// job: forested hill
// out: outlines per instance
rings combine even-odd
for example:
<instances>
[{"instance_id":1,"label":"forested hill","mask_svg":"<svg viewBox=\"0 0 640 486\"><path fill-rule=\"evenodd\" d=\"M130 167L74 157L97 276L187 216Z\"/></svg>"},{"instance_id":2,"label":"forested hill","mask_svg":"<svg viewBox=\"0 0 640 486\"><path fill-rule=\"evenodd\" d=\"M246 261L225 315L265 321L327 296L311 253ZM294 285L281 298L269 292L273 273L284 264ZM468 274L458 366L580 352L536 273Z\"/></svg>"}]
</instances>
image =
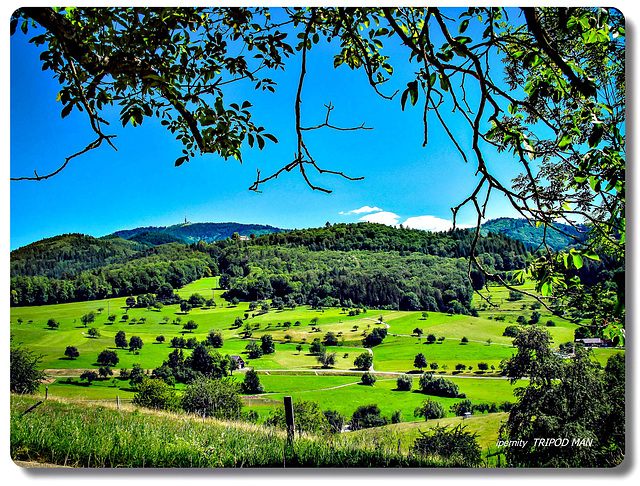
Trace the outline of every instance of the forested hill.
<instances>
[{"instance_id":1,"label":"forested hill","mask_svg":"<svg viewBox=\"0 0 640 486\"><path fill-rule=\"evenodd\" d=\"M60 238L60 242L76 242L78 258L76 274L72 274L70 260L61 276L19 274L11 279L11 305L35 305L99 299L107 297L152 294L159 298L172 298L173 290L203 276L220 275L220 285L227 290L226 297L253 300L271 299L275 305L357 305L372 308L393 308L471 313L472 287L479 288L484 282L484 275L472 271L473 283L469 281L467 260L475 234L470 229L436 233L398 228L369 223L330 225L320 228L270 234L248 239L230 238L210 243L201 240L193 244L169 243L143 248L134 253L123 252L120 259L103 256L104 265L80 271L81 266L98 262L83 245L134 248L141 244L115 237L99 240L84 236ZM479 238L476 250L479 258L490 271L506 272L523 267L528 255L523 244L498 233ZM32 248L29 256L37 258L43 269L54 266L55 258L41 259ZM25 248L12 253L12 258L25 254ZM25 271L26 266L16 266L16 270Z\"/></svg>"},{"instance_id":2,"label":"forested hill","mask_svg":"<svg viewBox=\"0 0 640 486\"><path fill-rule=\"evenodd\" d=\"M138 257L139 253L150 247L172 243L191 244L199 241L212 242L229 238L235 233L247 237L252 234L256 236L285 230L268 225L229 223L194 223L177 225L166 227L149 227L124 230L99 238L82 234L65 234L38 241L12 251L10 255L10 276L39 276L58 279L70 279L84 271L125 262Z\"/></svg>"},{"instance_id":3,"label":"forested hill","mask_svg":"<svg viewBox=\"0 0 640 486\"><path fill-rule=\"evenodd\" d=\"M437 233L391 227L372 223L327 225L323 228L296 230L287 233L267 235L247 241L222 242L217 246L221 251L217 257L221 286L227 290L226 297L250 300L275 299L274 304L284 306L305 303L313 306L360 305L370 308L388 308L406 310L428 310L455 313L472 313L471 300L473 289L482 287L485 276L474 270L469 281L468 257L475 234L470 230L459 230ZM489 270L503 273L524 267L528 254L523 244L499 234L493 234L479 239L476 249L479 258Z\"/></svg>"},{"instance_id":4,"label":"forested hill","mask_svg":"<svg viewBox=\"0 0 640 486\"><path fill-rule=\"evenodd\" d=\"M449 258L464 258L469 257L474 237L474 230L460 229L443 232L429 232L421 230L400 228L374 223L345 224L341 223L313 229L295 230L284 233L265 235L250 242L245 242L245 245L271 245L307 248L312 251L330 250L337 251L348 251L359 250L379 252L398 251L402 256L412 252ZM523 268L527 252L525 246L519 241L498 233L479 238L476 247L476 255L484 255L489 265L499 271Z\"/></svg>"},{"instance_id":5,"label":"forested hill","mask_svg":"<svg viewBox=\"0 0 640 486\"><path fill-rule=\"evenodd\" d=\"M10 255L10 277L21 276L44 276L54 278L69 278L83 271L123 261L135 255L148 247L143 244L118 238L99 239L88 235L73 233L43 239L12 251Z\"/></svg>"},{"instance_id":6,"label":"forested hill","mask_svg":"<svg viewBox=\"0 0 640 486\"><path fill-rule=\"evenodd\" d=\"M524 243L528 249L532 250L537 248L542 244L544 236L544 228L533 225L524 219L512 218L498 218L487 222L482 225L482 232L485 236L490 233L499 233L520 241ZM555 226L559 229L547 228L546 241L547 245L555 250L561 250L576 244L574 237L581 241L586 240L586 233L581 233L573 227L568 225L557 223Z\"/></svg>"},{"instance_id":7,"label":"forested hill","mask_svg":"<svg viewBox=\"0 0 640 486\"><path fill-rule=\"evenodd\" d=\"M138 237L142 234L155 234L157 239L157 234L171 235L175 240L190 243L201 241L209 243L232 237L234 233L248 237L252 234L256 236L260 236L265 234L282 232L287 230L267 225L253 224L246 224L231 222L225 222L221 223L192 223L180 224L163 227L143 227L127 230L116 231L113 235L129 240Z\"/></svg>"}]
</instances>

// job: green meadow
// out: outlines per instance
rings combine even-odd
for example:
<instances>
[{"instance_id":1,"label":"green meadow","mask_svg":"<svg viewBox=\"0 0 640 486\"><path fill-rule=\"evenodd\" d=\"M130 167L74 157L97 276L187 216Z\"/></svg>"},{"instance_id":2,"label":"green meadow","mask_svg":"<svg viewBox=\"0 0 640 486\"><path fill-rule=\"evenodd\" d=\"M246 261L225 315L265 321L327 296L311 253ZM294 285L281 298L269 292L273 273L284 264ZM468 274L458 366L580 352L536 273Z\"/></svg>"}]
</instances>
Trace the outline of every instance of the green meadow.
<instances>
[{"instance_id":1,"label":"green meadow","mask_svg":"<svg viewBox=\"0 0 640 486\"><path fill-rule=\"evenodd\" d=\"M460 399L425 396L417 390L420 371L414 367L415 356L422 352L429 364L437 363L435 372L454 381L465 395L475 403L514 402L513 385L499 375L500 362L516 353L511 338L503 336L504 327L515 324L519 315L530 316L535 308L541 313L540 326L553 319L555 326L547 327L557 344L572 341L576 324L551 316L544 308L538 309L534 300L526 296L521 300L509 302L507 290L491 287L486 295L496 306L490 306L477 295L474 302L480 310L478 317L444 314L370 309L352 317L341 308L312 309L306 306L283 310L272 309L265 313L250 311L248 301L233 305L222 298L216 277L201 279L179 290L180 296L186 299L195 292L215 300L216 306L195 308L184 314L177 305L166 305L159 309L127 308L125 298L34 307L15 307L11 309L11 331L15 339L42 357L41 367L50 377L41 389L53 397L89 401L107 400L113 403L118 396L125 404L136 394L127 381L118 379L118 370L138 364L148 371L160 366L173 349L169 341L176 336L204 341L210 330L220 330L225 342L218 351L224 355L241 355L249 367L257 370L266 391L261 396L243 396L244 406L264 417L281 404L284 396L317 402L322 410L335 410L349 418L358 406L376 403L385 417L401 410L403 423L384 427L387 433L402 434L403 440L412 440L427 424L413 415L415 409L427 398L443 403L450 421L460 420L447 410ZM376 327L386 327L389 333L382 343L372 348L373 367L379 378L373 387L360 384L361 371L356 370L353 359L368 350L362 347L362 338ZM116 350L119 360L113 377L88 383L78 378L84 370L98 370L97 355L105 349ZM494 444L503 413L473 416L466 424L477 429L484 447ZM327 351L335 354L335 364L324 370L308 349L315 338L323 339L330 330L338 337L339 346L327 346ZM258 340L265 334L273 335L276 353L249 360L245 349L251 340ZM144 344L140 351L116 348L114 337L118 331L124 331L127 337L140 336ZM396 378L402 373L411 373L414 377L413 391L397 391ZM617 350L595 349L592 356L602 364ZM75 346L81 355L76 359L69 359L63 354L67 346ZM95 322L84 325L81 317L92 311L96 314ZM182 326L192 319L198 328L187 332ZM58 329L49 329L46 322L52 318L59 322ZM428 343L427 336L431 334L445 340ZM100 335L92 338L88 333L90 328L98 329ZM489 366L488 372L477 369L481 361ZM239 382L245 375L239 371L232 374ZM465 364L465 371L455 371L458 364ZM252 331L249 338L243 337L246 329ZM240 327L234 324L238 316L242 321ZM109 314L116 314L113 322L108 320ZM164 336L164 342L156 341L158 336ZM184 348L185 356L192 351Z\"/></svg>"}]
</instances>

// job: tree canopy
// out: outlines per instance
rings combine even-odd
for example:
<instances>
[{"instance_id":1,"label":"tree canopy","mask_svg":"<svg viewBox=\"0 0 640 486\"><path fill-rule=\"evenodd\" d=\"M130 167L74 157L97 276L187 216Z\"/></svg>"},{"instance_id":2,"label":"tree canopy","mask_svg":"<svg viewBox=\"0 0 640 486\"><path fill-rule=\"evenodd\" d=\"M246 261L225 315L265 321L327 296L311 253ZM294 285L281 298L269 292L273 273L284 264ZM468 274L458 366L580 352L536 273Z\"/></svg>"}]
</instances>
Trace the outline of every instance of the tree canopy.
<instances>
[{"instance_id":1,"label":"tree canopy","mask_svg":"<svg viewBox=\"0 0 640 486\"><path fill-rule=\"evenodd\" d=\"M330 192L310 176L310 171L360 179L316 160L304 137L312 130L367 130L364 123L346 127L335 126L329 118L334 107L329 102L323 124L304 126L301 113L308 55L318 47L333 49L334 65L362 71L376 94L406 111L422 105L425 145L433 122L441 125L464 161L477 167L477 185L453 210L453 220L464 206L474 207L479 225L491 198L501 195L529 222L549 229L562 222L589 236L566 234L577 241L572 251L558 252L542 243L540 257L518 276L535 280L542 302L580 307L594 314L594 326L620 328L624 325L624 287L598 289L595 295L584 287L576 274L586 259L597 259L604 254L625 259L625 19L618 10L599 8L510 8L476 7L465 9L365 7L287 8L55 8L29 7L16 10L11 19L12 32L34 33L31 41L41 48L42 69L52 71L62 87L58 96L64 118L74 109L84 112L95 137L84 149L67 157L53 173L15 178L41 180L56 175L73 159L106 143L115 146L114 136L107 133L107 109L115 104L122 124L140 125L146 118L156 117L184 145L174 164L178 166L201 153L242 160L242 149L278 141L267 129L254 123L249 99L237 99L236 83L267 94L276 89L273 73L283 69L300 69L294 101L296 146L292 160L268 175L258 174L250 189L256 191L283 173L296 170L313 190ZM522 174L513 181L505 181L490 159L497 152L510 152ZM412 76L400 82L405 88L393 93L386 83L406 70L394 70L392 63L408 63ZM474 254L479 229L470 253L469 274L475 269L492 274ZM295 68L287 61L296 56Z\"/></svg>"}]
</instances>

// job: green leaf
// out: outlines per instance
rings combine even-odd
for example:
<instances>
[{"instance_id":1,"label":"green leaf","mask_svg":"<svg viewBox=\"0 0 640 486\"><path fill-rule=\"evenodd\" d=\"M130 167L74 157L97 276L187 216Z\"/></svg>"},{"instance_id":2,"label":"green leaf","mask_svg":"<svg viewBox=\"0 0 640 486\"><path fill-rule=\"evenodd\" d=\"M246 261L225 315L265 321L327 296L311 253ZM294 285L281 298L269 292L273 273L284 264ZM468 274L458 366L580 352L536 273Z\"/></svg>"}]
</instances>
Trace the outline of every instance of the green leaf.
<instances>
[{"instance_id":1,"label":"green leaf","mask_svg":"<svg viewBox=\"0 0 640 486\"><path fill-rule=\"evenodd\" d=\"M412 81L407 84L408 88L409 88L409 92L411 99L411 103L414 107L417 102L418 98L418 85L417 81Z\"/></svg>"},{"instance_id":2,"label":"green leaf","mask_svg":"<svg viewBox=\"0 0 640 486\"><path fill-rule=\"evenodd\" d=\"M585 250L582 253L583 256L592 260L599 261L600 259L599 255L593 250L593 249L589 248Z\"/></svg>"},{"instance_id":3,"label":"green leaf","mask_svg":"<svg viewBox=\"0 0 640 486\"><path fill-rule=\"evenodd\" d=\"M560 149L564 149L569 145L571 144L572 140L572 135L568 133L564 133L559 142L558 141L558 146Z\"/></svg>"},{"instance_id":4,"label":"green leaf","mask_svg":"<svg viewBox=\"0 0 640 486\"><path fill-rule=\"evenodd\" d=\"M64 107L61 112L61 118L64 118L69 115L72 110L73 106L71 103L70 103L65 106Z\"/></svg>"},{"instance_id":5,"label":"green leaf","mask_svg":"<svg viewBox=\"0 0 640 486\"><path fill-rule=\"evenodd\" d=\"M467 19L462 22L461 23L459 29L459 33L464 33L468 27L469 23L469 20Z\"/></svg>"},{"instance_id":6,"label":"green leaf","mask_svg":"<svg viewBox=\"0 0 640 486\"><path fill-rule=\"evenodd\" d=\"M448 91L450 86L450 84L448 78L445 76L440 76L440 84L441 88L445 91Z\"/></svg>"},{"instance_id":7,"label":"green leaf","mask_svg":"<svg viewBox=\"0 0 640 486\"><path fill-rule=\"evenodd\" d=\"M582 268L583 264L583 259L581 255L576 253L571 255L572 257L572 262L576 269L578 269Z\"/></svg>"},{"instance_id":8,"label":"green leaf","mask_svg":"<svg viewBox=\"0 0 640 486\"><path fill-rule=\"evenodd\" d=\"M408 88L404 90L401 96L401 108L404 112L405 106L409 92L409 90Z\"/></svg>"}]
</instances>

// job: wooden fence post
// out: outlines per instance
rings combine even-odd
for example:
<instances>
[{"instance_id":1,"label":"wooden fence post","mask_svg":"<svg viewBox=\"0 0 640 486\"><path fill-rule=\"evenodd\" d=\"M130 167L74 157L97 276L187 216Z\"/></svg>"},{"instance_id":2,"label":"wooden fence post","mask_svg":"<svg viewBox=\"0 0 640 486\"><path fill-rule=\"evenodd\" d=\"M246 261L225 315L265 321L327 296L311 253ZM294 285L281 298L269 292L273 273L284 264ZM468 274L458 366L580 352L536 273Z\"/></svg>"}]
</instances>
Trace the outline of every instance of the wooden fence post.
<instances>
[{"instance_id":1,"label":"wooden fence post","mask_svg":"<svg viewBox=\"0 0 640 486\"><path fill-rule=\"evenodd\" d=\"M48 397L48 386L46 386L45 389L45 401Z\"/></svg>"},{"instance_id":2,"label":"wooden fence post","mask_svg":"<svg viewBox=\"0 0 640 486\"><path fill-rule=\"evenodd\" d=\"M117 404L117 410L120 411L120 399L118 394L116 398Z\"/></svg>"},{"instance_id":3,"label":"wooden fence post","mask_svg":"<svg viewBox=\"0 0 640 486\"><path fill-rule=\"evenodd\" d=\"M293 407L292 400L292 396L285 396L284 399L285 413L285 417L287 433L287 440L290 444L293 442L295 433L295 427Z\"/></svg>"}]
</instances>

